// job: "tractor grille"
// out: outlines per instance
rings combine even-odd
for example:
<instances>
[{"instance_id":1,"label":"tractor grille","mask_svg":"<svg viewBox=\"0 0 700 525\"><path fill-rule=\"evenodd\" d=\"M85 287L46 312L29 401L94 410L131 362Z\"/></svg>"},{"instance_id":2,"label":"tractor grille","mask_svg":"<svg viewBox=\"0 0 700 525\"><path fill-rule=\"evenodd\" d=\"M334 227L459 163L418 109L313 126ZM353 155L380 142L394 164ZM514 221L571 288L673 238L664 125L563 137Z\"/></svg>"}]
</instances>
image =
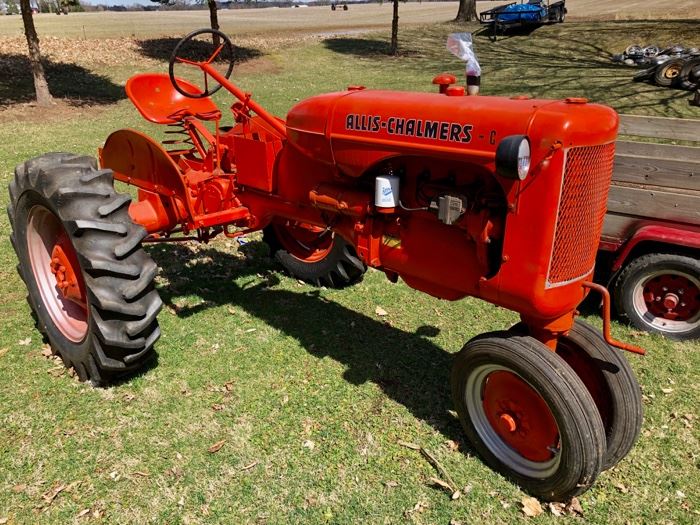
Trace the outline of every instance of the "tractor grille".
<instances>
[{"instance_id":1,"label":"tractor grille","mask_svg":"<svg viewBox=\"0 0 700 525\"><path fill-rule=\"evenodd\" d=\"M558 213L552 254L547 281L548 287L562 285L583 277L593 268L606 210L609 187L612 175L615 144L611 143L606 145L572 148L567 151L566 163Z\"/></svg>"}]
</instances>

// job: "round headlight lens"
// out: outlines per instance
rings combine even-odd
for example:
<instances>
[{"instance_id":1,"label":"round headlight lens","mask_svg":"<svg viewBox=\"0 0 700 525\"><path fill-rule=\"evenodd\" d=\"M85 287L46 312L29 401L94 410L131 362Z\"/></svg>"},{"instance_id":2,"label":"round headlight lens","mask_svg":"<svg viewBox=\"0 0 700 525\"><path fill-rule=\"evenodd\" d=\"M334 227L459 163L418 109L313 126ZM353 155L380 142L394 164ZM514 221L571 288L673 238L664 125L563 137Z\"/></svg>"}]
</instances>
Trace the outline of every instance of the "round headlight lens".
<instances>
[{"instance_id":1,"label":"round headlight lens","mask_svg":"<svg viewBox=\"0 0 700 525\"><path fill-rule=\"evenodd\" d=\"M530 166L530 146L528 138L523 138L519 145L517 157L517 171L519 180L524 180L529 172Z\"/></svg>"}]
</instances>

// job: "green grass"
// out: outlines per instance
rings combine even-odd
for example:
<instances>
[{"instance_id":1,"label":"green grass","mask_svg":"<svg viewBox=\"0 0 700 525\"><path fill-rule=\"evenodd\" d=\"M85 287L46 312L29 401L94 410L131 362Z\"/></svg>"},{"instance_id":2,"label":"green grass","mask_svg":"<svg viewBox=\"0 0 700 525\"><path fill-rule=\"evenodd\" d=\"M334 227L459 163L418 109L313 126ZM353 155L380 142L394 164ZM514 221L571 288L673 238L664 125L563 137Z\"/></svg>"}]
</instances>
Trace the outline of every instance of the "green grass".
<instances>
[{"instance_id":1,"label":"green grass","mask_svg":"<svg viewBox=\"0 0 700 525\"><path fill-rule=\"evenodd\" d=\"M0 337L0 517L16 523L91 521L109 523L450 523L510 523L526 520L518 508L523 492L488 468L469 451L450 406L447 385L451 355L475 334L507 327L516 320L515 314L474 299L448 304L386 281L381 273L370 271L363 282L347 291L316 290L280 274L256 236L242 248L225 240L206 246L160 246L149 249L162 269L158 284L167 306L159 318L163 332L157 366L122 384L100 391L76 382L41 354L42 344L24 300L25 291L15 273L16 259L9 243L7 215L0 216L0 314L5 322ZM619 466L603 475L581 499L587 523L696 523L700 509L698 421L700 352L698 343L675 343L614 324L614 336L646 346L648 357L629 357L644 391L646 416L640 442ZM493 43L478 37L476 47L484 68L483 92L508 95L528 92L537 96L585 96L627 112L673 116L693 116L686 94L630 82L630 69L611 67L604 56L638 40L694 42L691 24L568 24ZM383 34L266 50L264 74L243 65L237 80L268 108L282 116L299 98L359 83L372 87L430 90L432 74L445 70L461 74L461 66L444 51L444 36L456 27L438 25L402 33L403 58L385 57ZM92 154L110 131L124 126L157 132L142 120L127 100L114 104L61 110L60 117L13 109L0 114L0 203L4 208L13 167L28 157L59 149ZM400 440L418 443L432 451L467 494L455 501L429 483L435 471L418 453L396 444ZM137 68L82 65L120 85ZM68 486L50 504L41 496L62 485ZM535 519L541 523L575 520L546 514ZM225 445L213 455L206 449L223 439ZM422 512L404 514L419 502L427 504ZM459 452L445 446L449 439L461 443ZM377 305L388 311L386 318L375 315Z\"/></svg>"}]
</instances>

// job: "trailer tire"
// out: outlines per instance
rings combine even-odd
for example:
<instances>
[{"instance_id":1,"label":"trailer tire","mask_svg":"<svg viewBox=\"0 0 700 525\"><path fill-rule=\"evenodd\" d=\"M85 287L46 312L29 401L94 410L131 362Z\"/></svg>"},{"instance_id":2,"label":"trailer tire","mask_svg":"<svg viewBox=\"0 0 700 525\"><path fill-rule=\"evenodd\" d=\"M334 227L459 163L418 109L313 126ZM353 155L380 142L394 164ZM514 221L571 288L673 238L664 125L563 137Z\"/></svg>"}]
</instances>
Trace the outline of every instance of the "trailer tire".
<instances>
[{"instance_id":1,"label":"trailer tire","mask_svg":"<svg viewBox=\"0 0 700 525\"><path fill-rule=\"evenodd\" d=\"M681 70L678 77L678 86L685 90L691 91L696 89L700 83L700 65L700 58L696 58L686 61Z\"/></svg>"},{"instance_id":2,"label":"trailer tire","mask_svg":"<svg viewBox=\"0 0 700 525\"><path fill-rule=\"evenodd\" d=\"M11 241L19 260L18 272L28 288L28 300L39 330L67 367L72 367L81 381L89 381L96 386L103 385L127 373L137 370L154 357L153 346L160 334L157 317L162 304L153 283L158 267L140 246L146 231L134 223L128 215L129 196L114 192L112 170L98 170L94 158L62 153L51 153L28 161L18 166L9 187L10 197L8 213L12 230Z\"/></svg>"},{"instance_id":3,"label":"trailer tire","mask_svg":"<svg viewBox=\"0 0 700 525\"><path fill-rule=\"evenodd\" d=\"M318 287L342 288L357 283L362 279L367 267L358 257L353 247L340 236L329 230L316 232L316 239L310 231L295 225L274 222L263 230L263 241L270 247L270 255L276 259L291 276Z\"/></svg>"},{"instance_id":4,"label":"trailer tire","mask_svg":"<svg viewBox=\"0 0 700 525\"><path fill-rule=\"evenodd\" d=\"M506 332L497 332L473 338L455 357L451 374L452 397L465 433L475 449L487 464L519 484L526 491L546 501L565 501L583 492L592 485L602 468L605 451L605 431L597 408L585 385L564 360L535 339Z\"/></svg>"},{"instance_id":5,"label":"trailer tire","mask_svg":"<svg viewBox=\"0 0 700 525\"><path fill-rule=\"evenodd\" d=\"M655 72L654 79L656 84L663 87L669 87L676 84L685 61L683 59L673 58L658 66Z\"/></svg>"},{"instance_id":6,"label":"trailer tire","mask_svg":"<svg viewBox=\"0 0 700 525\"><path fill-rule=\"evenodd\" d=\"M678 340L700 339L700 262L697 258L685 255L662 253L654 253L641 256L630 262L619 275L615 281L614 296L617 312L622 317L626 317L636 328L662 334L671 339Z\"/></svg>"}]
</instances>

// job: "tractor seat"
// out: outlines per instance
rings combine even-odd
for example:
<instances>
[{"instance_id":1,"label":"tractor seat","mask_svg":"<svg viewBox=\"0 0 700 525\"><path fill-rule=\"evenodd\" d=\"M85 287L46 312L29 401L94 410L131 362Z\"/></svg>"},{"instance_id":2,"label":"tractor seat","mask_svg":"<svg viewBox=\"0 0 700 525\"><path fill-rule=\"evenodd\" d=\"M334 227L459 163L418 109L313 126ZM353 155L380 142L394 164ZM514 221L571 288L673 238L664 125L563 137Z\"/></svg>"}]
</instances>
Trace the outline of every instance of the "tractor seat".
<instances>
[{"instance_id":1,"label":"tractor seat","mask_svg":"<svg viewBox=\"0 0 700 525\"><path fill-rule=\"evenodd\" d=\"M134 75L126 82L126 93L134 105L146 120L159 124L174 124L182 121L185 117L192 116L202 120L216 120L221 118L221 112L209 97L195 99L186 97L177 91L173 86L167 74L151 73ZM187 91L194 93L201 93L200 89L188 82L179 78L178 83Z\"/></svg>"}]
</instances>

